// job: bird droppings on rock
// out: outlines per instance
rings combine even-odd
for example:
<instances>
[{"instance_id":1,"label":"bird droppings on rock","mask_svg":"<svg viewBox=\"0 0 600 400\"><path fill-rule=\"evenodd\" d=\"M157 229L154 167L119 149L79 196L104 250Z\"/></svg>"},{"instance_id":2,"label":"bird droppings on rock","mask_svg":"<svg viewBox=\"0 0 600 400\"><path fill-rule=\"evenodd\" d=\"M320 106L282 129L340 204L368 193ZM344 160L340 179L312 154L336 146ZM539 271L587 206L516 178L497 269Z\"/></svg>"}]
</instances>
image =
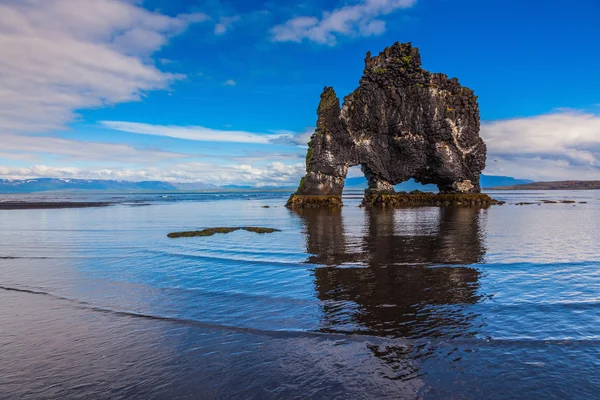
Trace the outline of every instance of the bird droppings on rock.
<instances>
[{"instance_id":1,"label":"bird droppings on rock","mask_svg":"<svg viewBox=\"0 0 600 400\"><path fill-rule=\"evenodd\" d=\"M485 166L487 148L479 134L480 126L479 107L473 91L460 85L457 78L450 79L444 74L430 72L422 68L419 50L408 43L396 43L373 58L367 52L364 74L357 89L345 97L342 106L333 88L325 86L317 112L317 127L311 138L306 157L306 174L288 202L288 207L329 207L342 205L341 196L346 175L350 167L360 165L368 181L370 192L394 194L393 186L411 179L424 184L436 184L442 194L480 193L480 175Z\"/></svg>"}]
</instances>

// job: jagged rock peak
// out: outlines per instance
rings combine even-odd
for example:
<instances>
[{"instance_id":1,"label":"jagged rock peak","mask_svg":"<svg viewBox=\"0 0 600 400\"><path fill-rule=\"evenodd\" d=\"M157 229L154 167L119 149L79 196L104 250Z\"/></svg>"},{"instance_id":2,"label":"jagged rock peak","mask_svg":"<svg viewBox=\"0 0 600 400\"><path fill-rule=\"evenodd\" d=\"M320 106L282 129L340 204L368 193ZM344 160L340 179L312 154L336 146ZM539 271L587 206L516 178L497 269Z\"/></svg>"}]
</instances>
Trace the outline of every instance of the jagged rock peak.
<instances>
[{"instance_id":1,"label":"jagged rock peak","mask_svg":"<svg viewBox=\"0 0 600 400\"><path fill-rule=\"evenodd\" d=\"M407 68L405 67L417 68L421 68L421 58L418 48L414 48L410 42L406 43L395 42L391 47L387 47L375 57L371 57L371 52L367 52L365 60L365 67L364 74L366 75L380 68Z\"/></svg>"}]
</instances>

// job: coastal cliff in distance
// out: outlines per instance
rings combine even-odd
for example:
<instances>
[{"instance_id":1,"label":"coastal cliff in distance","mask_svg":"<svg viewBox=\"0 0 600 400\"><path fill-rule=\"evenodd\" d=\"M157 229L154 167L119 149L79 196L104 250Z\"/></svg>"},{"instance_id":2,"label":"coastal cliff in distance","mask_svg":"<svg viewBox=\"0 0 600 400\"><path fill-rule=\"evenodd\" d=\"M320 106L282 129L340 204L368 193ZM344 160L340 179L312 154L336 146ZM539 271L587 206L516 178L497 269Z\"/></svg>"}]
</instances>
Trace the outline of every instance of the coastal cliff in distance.
<instances>
[{"instance_id":1,"label":"coastal cliff in distance","mask_svg":"<svg viewBox=\"0 0 600 400\"><path fill-rule=\"evenodd\" d=\"M520 184L516 185L495 187L494 190L600 190L600 181L560 181L538 182L534 182L526 184Z\"/></svg>"}]
</instances>

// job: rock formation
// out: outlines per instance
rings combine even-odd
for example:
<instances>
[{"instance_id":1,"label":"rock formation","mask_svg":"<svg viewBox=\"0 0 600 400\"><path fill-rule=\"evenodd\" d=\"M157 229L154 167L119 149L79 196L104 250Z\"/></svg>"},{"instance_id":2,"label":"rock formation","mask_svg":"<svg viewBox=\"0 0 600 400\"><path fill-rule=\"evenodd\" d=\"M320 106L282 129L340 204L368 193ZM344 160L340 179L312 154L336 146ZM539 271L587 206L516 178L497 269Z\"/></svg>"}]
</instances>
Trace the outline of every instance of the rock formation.
<instances>
[{"instance_id":1,"label":"rock formation","mask_svg":"<svg viewBox=\"0 0 600 400\"><path fill-rule=\"evenodd\" d=\"M297 191L290 199L287 205L316 206L341 204L341 196L347 171L351 166L360 165L368 181L368 193L393 193L395 185L411 179L424 184L436 184L440 192L446 194L480 193L480 175L485 166L487 148L479 135L480 122L477 98L471 89L461 86L456 78L449 79L446 75L428 72L422 68L419 51L409 43L396 43L373 58L367 52L364 74L357 89L345 98L342 106L333 88L325 86L317 112L318 116L316 131L311 138L306 158L306 175L301 181Z\"/></svg>"}]
</instances>

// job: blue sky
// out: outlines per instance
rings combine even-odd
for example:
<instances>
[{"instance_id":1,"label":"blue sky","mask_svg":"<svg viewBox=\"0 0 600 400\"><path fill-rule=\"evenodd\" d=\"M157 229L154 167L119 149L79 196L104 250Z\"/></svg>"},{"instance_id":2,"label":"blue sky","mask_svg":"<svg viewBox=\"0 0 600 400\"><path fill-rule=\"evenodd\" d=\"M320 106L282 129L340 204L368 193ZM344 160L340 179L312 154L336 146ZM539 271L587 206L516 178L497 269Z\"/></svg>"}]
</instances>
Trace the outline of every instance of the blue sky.
<instances>
[{"instance_id":1,"label":"blue sky","mask_svg":"<svg viewBox=\"0 0 600 400\"><path fill-rule=\"evenodd\" d=\"M378 52L396 41L411 42L420 49L424 68L457 77L479 95L483 136L488 144L488 173L540 180L577 179L600 179L600 52L598 48L600 5L596 0L559 1L403 0L306 1L74 0L0 0L0 178L54 177L140 180L201 181L219 184L294 184L303 173L305 145L316 121L315 111L323 85L334 86L340 98L355 89L362 73L365 51Z\"/></svg>"}]
</instances>

